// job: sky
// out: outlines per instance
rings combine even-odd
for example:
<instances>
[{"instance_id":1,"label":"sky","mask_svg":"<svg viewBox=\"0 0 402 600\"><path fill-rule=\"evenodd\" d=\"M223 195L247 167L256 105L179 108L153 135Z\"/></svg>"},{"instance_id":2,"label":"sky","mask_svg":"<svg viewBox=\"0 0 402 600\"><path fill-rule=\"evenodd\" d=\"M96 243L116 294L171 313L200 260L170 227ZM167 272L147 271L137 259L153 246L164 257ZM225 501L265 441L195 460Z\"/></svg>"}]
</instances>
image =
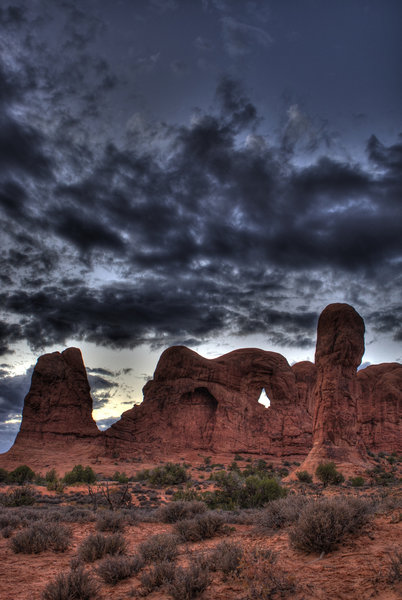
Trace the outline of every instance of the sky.
<instances>
[{"instance_id":1,"label":"sky","mask_svg":"<svg viewBox=\"0 0 402 600\"><path fill-rule=\"evenodd\" d=\"M142 398L142 386L152 375L161 352L173 344L184 344L210 359L240 347L257 347L282 353L290 361L313 360L317 317L329 302L350 302L366 321L366 348L363 364L402 361L402 207L402 35L402 3L398 0L79 0L0 0L0 452L10 447L18 430L23 402L36 360L42 354L75 345L82 349L94 400L94 417L103 429Z\"/></svg>"}]
</instances>

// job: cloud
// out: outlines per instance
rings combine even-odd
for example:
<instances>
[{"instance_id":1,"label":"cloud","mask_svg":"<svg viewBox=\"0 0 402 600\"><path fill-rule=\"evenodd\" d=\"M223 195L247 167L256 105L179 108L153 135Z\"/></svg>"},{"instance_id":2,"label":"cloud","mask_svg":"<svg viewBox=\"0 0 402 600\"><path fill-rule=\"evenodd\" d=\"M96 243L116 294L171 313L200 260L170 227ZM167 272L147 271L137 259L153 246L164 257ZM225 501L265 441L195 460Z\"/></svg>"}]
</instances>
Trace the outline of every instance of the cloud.
<instances>
[{"instance_id":1,"label":"cloud","mask_svg":"<svg viewBox=\"0 0 402 600\"><path fill-rule=\"evenodd\" d=\"M258 47L267 47L273 43L273 38L265 31L261 28L236 21L233 17L226 16L222 17L223 35L224 46L226 51L231 57L236 58L250 53Z\"/></svg>"},{"instance_id":2,"label":"cloud","mask_svg":"<svg viewBox=\"0 0 402 600\"><path fill-rule=\"evenodd\" d=\"M0 70L2 111L0 150L4 165L0 180L1 231L3 240L0 256L1 290L0 350L10 351L18 341L27 341L35 351L76 338L115 348L132 348L143 344L160 348L175 343L198 345L223 334L264 335L273 345L307 347L312 344L318 307L335 293L359 298L379 296L372 288L378 282L396 281L400 252L400 143L387 146L373 136L366 147L369 167L332 156L328 127L316 122L294 104L277 138L265 136L262 116L240 83L228 75L219 79L211 108L197 111L190 123L163 123L126 106L124 135L118 137L108 128L110 111L109 101L122 81L96 48L103 25L95 20L84 28L85 17L75 3L62 37L71 50L50 70L51 41L39 44L40 26L32 36L31 51L36 63L25 53L19 70L3 63ZM234 57L271 44L271 38L261 29L241 23L226 13L222 20L227 51ZM111 376L96 371L90 373L99 406L115 390ZM159 52L135 58L132 65L141 71L154 68L160 59ZM306 160L298 167L294 160L301 145ZM195 44L200 51L208 50L204 37ZM46 107L46 119L41 119L41 105ZM175 62L178 73L184 65Z\"/></svg>"}]
</instances>

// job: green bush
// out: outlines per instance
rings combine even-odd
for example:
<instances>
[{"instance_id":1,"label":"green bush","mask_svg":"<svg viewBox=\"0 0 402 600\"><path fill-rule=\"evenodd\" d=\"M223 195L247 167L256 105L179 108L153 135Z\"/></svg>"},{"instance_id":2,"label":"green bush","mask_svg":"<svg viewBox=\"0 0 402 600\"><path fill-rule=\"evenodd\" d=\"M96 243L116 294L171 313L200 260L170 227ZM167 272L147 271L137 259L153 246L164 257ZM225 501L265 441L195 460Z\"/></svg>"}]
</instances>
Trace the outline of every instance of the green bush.
<instances>
[{"instance_id":1,"label":"green bush","mask_svg":"<svg viewBox=\"0 0 402 600\"><path fill-rule=\"evenodd\" d=\"M150 471L148 479L150 484L156 487L165 487L186 482L189 478L186 468L183 465L171 463L167 463L166 465L160 466Z\"/></svg>"},{"instance_id":2,"label":"green bush","mask_svg":"<svg viewBox=\"0 0 402 600\"><path fill-rule=\"evenodd\" d=\"M96 476L92 468L88 466L84 468L82 465L75 465L72 470L64 475L63 482L67 485L72 485L78 483L84 483L91 484L96 481Z\"/></svg>"},{"instance_id":3,"label":"green bush","mask_svg":"<svg viewBox=\"0 0 402 600\"><path fill-rule=\"evenodd\" d=\"M350 478L350 484L354 487L361 487L363 486L365 482L364 478L360 476L358 476Z\"/></svg>"},{"instance_id":4,"label":"green bush","mask_svg":"<svg viewBox=\"0 0 402 600\"><path fill-rule=\"evenodd\" d=\"M59 478L58 477L56 470L54 468L47 472L46 473L45 478L46 482L50 483L57 482Z\"/></svg>"},{"instance_id":5,"label":"green bush","mask_svg":"<svg viewBox=\"0 0 402 600\"><path fill-rule=\"evenodd\" d=\"M318 479L323 482L324 486L331 484L338 485L344 481L344 478L342 474L336 470L335 462L327 462L325 463L320 463L317 468L315 473Z\"/></svg>"},{"instance_id":6,"label":"green bush","mask_svg":"<svg viewBox=\"0 0 402 600\"><path fill-rule=\"evenodd\" d=\"M299 481L305 483L312 483L313 480L311 474L304 470L305 471L300 471L296 472L296 475Z\"/></svg>"},{"instance_id":7,"label":"green bush","mask_svg":"<svg viewBox=\"0 0 402 600\"><path fill-rule=\"evenodd\" d=\"M8 481L9 475L8 471L3 468L0 468L0 483L4 483Z\"/></svg>"},{"instance_id":8,"label":"green bush","mask_svg":"<svg viewBox=\"0 0 402 600\"><path fill-rule=\"evenodd\" d=\"M8 478L9 483L15 483L19 485L22 485L27 482L32 482L35 477L35 473L29 466L25 465L21 465L9 473Z\"/></svg>"},{"instance_id":9,"label":"green bush","mask_svg":"<svg viewBox=\"0 0 402 600\"><path fill-rule=\"evenodd\" d=\"M125 472L121 473L118 471L116 471L113 476L111 480L116 481L121 484L125 484L129 482L129 479Z\"/></svg>"},{"instance_id":10,"label":"green bush","mask_svg":"<svg viewBox=\"0 0 402 600\"><path fill-rule=\"evenodd\" d=\"M2 498L1 503L5 506L13 507L24 506L29 506L34 504L36 500L35 496L31 487L29 486L21 486L21 487L9 490L9 492Z\"/></svg>"},{"instance_id":11,"label":"green bush","mask_svg":"<svg viewBox=\"0 0 402 600\"><path fill-rule=\"evenodd\" d=\"M264 506L266 503L286 496L287 490L281 487L279 483L274 479L267 477L250 476L246 478L244 485L240 491L239 502L240 508L256 508Z\"/></svg>"}]
</instances>

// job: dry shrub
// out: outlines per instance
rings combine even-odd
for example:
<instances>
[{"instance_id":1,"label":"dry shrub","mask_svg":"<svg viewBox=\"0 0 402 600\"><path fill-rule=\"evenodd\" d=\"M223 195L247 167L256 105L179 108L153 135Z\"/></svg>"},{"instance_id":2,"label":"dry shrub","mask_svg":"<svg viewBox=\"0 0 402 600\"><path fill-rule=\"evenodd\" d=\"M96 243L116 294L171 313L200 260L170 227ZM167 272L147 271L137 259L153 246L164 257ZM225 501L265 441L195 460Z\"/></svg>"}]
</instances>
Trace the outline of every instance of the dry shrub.
<instances>
[{"instance_id":1,"label":"dry shrub","mask_svg":"<svg viewBox=\"0 0 402 600\"><path fill-rule=\"evenodd\" d=\"M116 585L121 580L126 579L136 574L140 571L144 564L142 558L139 556L128 557L124 556L109 556L100 562L97 569L98 573L105 583Z\"/></svg>"},{"instance_id":2,"label":"dry shrub","mask_svg":"<svg viewBox=\"0 0 402 600\"><path fill-rule=\"evenodd\" d=\"M209 572L206 567L197 562L193 562L186 568L177 568L175 577L173 581L169 586L169 592L174 600L190 600L196 597L206 589L210 582Z\"/></svg>"},{"instance_id":3,"label":"dry shrub","mask_svg":"<svg viewBox=\"0 0 402 600\"><path fill-rule=\"evenodd\" d=\"M120 533L116 533L106 536L98 533L89 535L81 544L78 550L78 555L81 560L85 562L93 562L108 555L118 555L125 554L126 550L126 540Z\"/></svg>"},{"instance_id":4,"label":"dry shrub","mask_svg":"<svg viewBox=\"0 0 402 600\"><path fill-rule=\"evenodd\" d=\"M391 584L398 583L402 581L402 551L396 549L395 554L391 559L387 578L387 582Z\"/></svg>"},{"instance_id":5,"label":"dry shrub","mask_svg":"<svg viewBox=\"0 0 402 600\"><path fill-rule=\"evenodd\" d=\"M346 535L357 531L367 522L372 512L372 505L363 499L338 497L324 499L308 504L302 509L298 520L289 534L290 541L295 548L308 552L328 552L334 549L344 539Z\"/></svg>"},{"instance_id":6,"label":"dry shrub","mask_svg":"<svg viewBox=\"0 0 402 600\"><path fill-rule=\"evenodd\" d=\"M154 566L150 568L141 575L140 579L142 586L142 590L144 594L148 594L157 589L172 583L175 577L176 571L176 564L168 560L163 561L159 562Z\"/></svg>"},{"instance_id":7,"label":"dry shrub","mask_svg":"<svg viewBox=\"0 0 402 600\"><path fill-rule=\"evenodd\" d=\"M225 520L223 516L217 513L211 511L206 513L198 515L192 519L185 519L176 523L176 530L182 540L186 541L195 542L214 537L216 535L225 531Z\"/></svg>"},{"instance_id":8,"label":"dry shrub","mask_svg":"<svg viewBox=\"0 0 402 600\"><path fill-rule=\"evenodd\" d=\"M47 550L51 550L55 552L64 552L70 546L70 533L67 528L58 524L50 523L40 521L33 524L29 527L17 533L11 540L11 548L16 553L36 554Z\"/></svg>"},{"instance_id":9,"label":"dry shrub","mask_svg":"<svg viewBox=\"0 0 402 600\"><path fill-rule=\"evenodd\" d=\"M98 514L96 522L96 529L99 531L107 531L114 532L123 531L125 524L125 520L123 514L108 510Z\"/></svg>"},{"instance_id":10,"label":"dry shrub","mask_svg":"<svg viewBox=\"0 0 402 600\"><path fill-rule=\"evenodd\" d=\"M17 528L21 523L21 519L19 515L9 510L3 510L0 514L0 529L9 528L13 530Z\"/></svg>"},{"instance_id":11,"label":"dry shrub","mask_svg":"<svg viewBox=\"0 0 402 600\"><path fill-rule=\"evenodd\" d=\"M139 545L139 550L143 558L146 563L168 561L174 561L178 553L178 540L176 536L166 533L154 535L144 542Z\"/></svg>"},{"instance_id":12,"label":"dry shrub","mask_svg":"<svg viewBox=\"0 0 402 600\"><path fill-rule=\"evenodd\" d=\"M89 600L98 598L98 589L96 584L89 573L85 572L81 566L66 573L60 573L56 578L47 585L43 592L42 596L43 600Z\"/></svg>"},{"instance_id":13,"label":"dry shrub","mask_svg":"<svg viewBox=\"0 0 402 600\"><path fill-rule=\"evenodd\" d=\"M210 570L213 571L221 570L226 575L234 573L238 571L243 554L243 547L238 543L225 540L216 545L212 552L207 556L206 563Z\"/></svg>"},{"instance_id":14,"label":"dry shrub","mask_svg":"<svg viewBox=\"0 0 402 600\"><path fill-rule=\"evenodd\" d=\"M240 562L239 577L246 589L247 596L243 600L270 600L274 598L287 596L291 597L296 591L297 587L294 579L286 572L279 567L277 563L278 554L268 549L257 548L245 552Z\"/></svg>"},{"instance_id":15,"label":"dry shrub","mask_svg":"<svg viewBox=\"0 0 402 600\"><path fill-rule=\"evenodd\" d=\"M299 495L295 495L275 500L269 503L266 508L259 513L256 519L256 529L259 531L274 530L279 529L296 521L298 518L302 509L308 502L307 497Z\"/></svg>"},{"instance_id":16,"label":"dry shrub","mask_svg":"<svg viewBox=\"0 0 402 600\"><path fill-rule=\"evenodd\" d=\"M175 501L163 506L159 510L159 517L162 522L167 523L175 523L181 520L191 518L198 514L206 512L206 506L203 502L195 501Z\"/></svg>"}]
</instances>

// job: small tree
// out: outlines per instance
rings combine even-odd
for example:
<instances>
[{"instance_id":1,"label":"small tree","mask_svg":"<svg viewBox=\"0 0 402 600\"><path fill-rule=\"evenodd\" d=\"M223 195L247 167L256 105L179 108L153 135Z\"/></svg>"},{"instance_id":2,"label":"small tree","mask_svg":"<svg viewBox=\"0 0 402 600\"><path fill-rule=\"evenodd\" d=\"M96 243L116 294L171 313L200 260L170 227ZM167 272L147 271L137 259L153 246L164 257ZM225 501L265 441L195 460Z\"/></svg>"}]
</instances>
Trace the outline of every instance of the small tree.
<instances>
[{"instance_id":1,"label":"small tree","mask_svg":"<svg viewBox=\"0 0 402 600\"><path fill-rule=\"evenodd\" d=\"M299 481L305 483L312 483L312 476L308 472L304 470L305 471L300 471L296 472L296 475Z\"/></svg>"},{"instance_id":2,"label":"small tree","mask_svg":"<svg viewBox=\"0 0 402 600\"><path fill-rule=\"evenodd\" d=\"M328 462L326 463L320 463L317 468L315 473L318 479L323 482L325 487L329 484L338 485L344 481L344 478L342 474L336 470L335 462Z\"/></svg>"},{"instance_id":3,"label":"small tree","mask_svg":"<svg viewBox=\"0 0 402 600\"><path fill-rule=\"evenodd\" d=\"M27 482L32 482L35 477L35 473L29 466L25 465L21 465L9 473L9 481L13 483L17 483L18 485L22 485Z\"/></svg>"}]
</instances>

